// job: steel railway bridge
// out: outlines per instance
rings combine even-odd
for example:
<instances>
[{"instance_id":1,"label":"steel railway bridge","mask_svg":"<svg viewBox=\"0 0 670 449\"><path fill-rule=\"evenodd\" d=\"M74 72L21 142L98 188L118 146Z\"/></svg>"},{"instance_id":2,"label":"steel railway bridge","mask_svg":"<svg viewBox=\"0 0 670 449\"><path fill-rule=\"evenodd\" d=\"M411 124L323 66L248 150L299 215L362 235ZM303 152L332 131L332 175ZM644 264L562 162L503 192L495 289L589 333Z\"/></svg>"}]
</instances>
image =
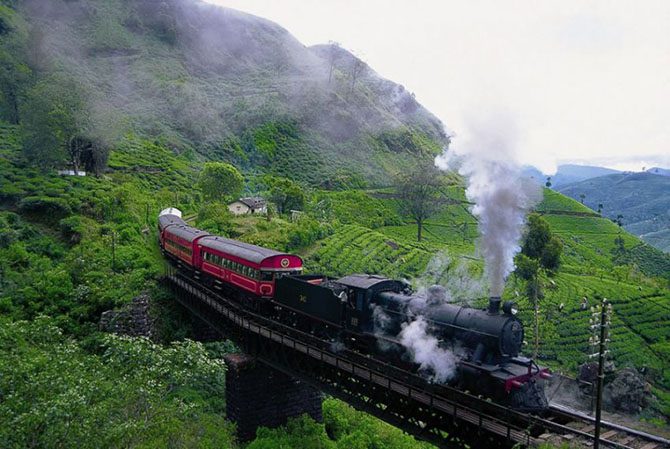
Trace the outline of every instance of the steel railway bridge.
<instances>
[{"instance_id":1,"label":"steel railway bridge","mask_svg":"<svg viewBox=\"0 0 670 449\"><path fill-rule=\"evenodd\" d=\"M593 445L593 437L588 431L589 419L570 414L564 410L543 418L517 412L487 400L447 386L431 384L421 377L384 362L348 349L333 350L331 343L264 317L242 307L217 291L207 288L185 274L170 266L162 280L182 305L218 332L233 340L246 353L257 358L268 366L294 377L383 420L422 440L426 440L440 447L509 448L516 445L531 447L546 441L557 442L565 441L580 442L587 446ZM601 447L657 449L670 446L667 440L616 426L619 430L604 433L601 439Z\"/></svg>"}]
</instances>

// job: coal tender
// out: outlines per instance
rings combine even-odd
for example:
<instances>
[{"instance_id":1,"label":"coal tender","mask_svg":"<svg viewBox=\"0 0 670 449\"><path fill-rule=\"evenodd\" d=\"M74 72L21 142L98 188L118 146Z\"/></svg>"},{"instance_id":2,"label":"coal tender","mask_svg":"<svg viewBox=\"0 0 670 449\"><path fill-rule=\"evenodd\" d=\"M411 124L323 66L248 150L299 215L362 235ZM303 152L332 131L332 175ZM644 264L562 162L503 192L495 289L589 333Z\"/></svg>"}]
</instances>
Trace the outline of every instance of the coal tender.
<instances>
[{"instance_id":1,"label":"coal tender","mask_svg":"<svg viewBox=\"0 0 670 449\"><path fill-rule=\"evenodd\" d=\"M403 328L418 318L426 322L427 332L438 340L440 347L453 352L458 361L456 373L448 383L475 394L486 396L520 411L541 413L548 408L542 380L550 376L547 369L539 367L533 360L520 356L524 335L523 325L515 315L514 303L508 302L501 305L501 298L490 297L488 307L482 310L448 303L438 294L425 297L413 294L409 285L405 282L374 275L360 275L356 274L334 280L319 276L289 276L278 280L275 301L295 313L296 325L305 324L305 316L309 316L311 330L323 332L350 347L375 352L380 357L393 359L400 354L405 362L412 367L411 355L404 349L399 337Z\"/></svg>"}]
</instances>

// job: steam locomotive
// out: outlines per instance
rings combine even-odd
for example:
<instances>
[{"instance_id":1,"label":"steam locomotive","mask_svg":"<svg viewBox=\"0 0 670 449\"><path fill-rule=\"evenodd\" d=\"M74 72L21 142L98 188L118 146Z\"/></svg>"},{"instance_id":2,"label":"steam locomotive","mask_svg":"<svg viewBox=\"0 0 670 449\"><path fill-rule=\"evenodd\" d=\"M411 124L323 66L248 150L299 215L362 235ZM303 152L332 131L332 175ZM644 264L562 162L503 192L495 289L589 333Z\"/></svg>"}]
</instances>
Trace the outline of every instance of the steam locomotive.
<instances>
[{"instance_id":1,"label":"steam locomotive","mask_svg":"<svg viewBox=\"0 0 670 449\"><path fill-rule=\"evenodd\" d=\"M210 286L221 290L244 305L272 318L315 334L334 343L334 351L340 345L392 361L414 370L421 370L399 337L403 329L419 318L423 321L429 335L436 339L440 347L458 353L454 376L449 376L449 384L488 397L523 412L543 413L548 407L542 380L551 377L547 369L520 355L524 334L523 324L516 318L513 302L502 303L500 298L490 297L488 309L482 310L447 303L437 295L416 295L406 282L375 275L355 274L336 279L321 275L303 275L301 257L213 235L187 225L177 209L170 208L161 212L158 219L159 240L162 252L172 263L190 272L193 277Z\"/></svg>"}]
</instances>

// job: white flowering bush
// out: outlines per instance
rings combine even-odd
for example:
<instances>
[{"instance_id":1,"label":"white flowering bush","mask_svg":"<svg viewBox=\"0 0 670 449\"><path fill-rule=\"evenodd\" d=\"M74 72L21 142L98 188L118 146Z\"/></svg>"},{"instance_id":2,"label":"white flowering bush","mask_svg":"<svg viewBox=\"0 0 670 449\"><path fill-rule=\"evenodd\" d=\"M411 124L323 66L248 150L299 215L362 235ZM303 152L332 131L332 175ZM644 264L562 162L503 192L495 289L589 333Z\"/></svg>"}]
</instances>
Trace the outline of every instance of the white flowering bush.
<instances>
[{"instance_id":1,"label":"white flowering bush","mask_svg":"<svg viewBox=\"0 0 670 449\"><path fill-rule=\"evenodd\" d=\"M233 443L231 426L223 419L224 404L225 370L221 361L210 358L201 344L190 341L175 343L167 347L157 345L146 339L105 335L84 349L83 345L65 336L50 318L41 317L32 322L0 320L0 442L0 446L10 448L41 447L47 448L66 447L92 448L123 447L163 448L168 447L230 447Z\"/></svg>"}]
</instances>

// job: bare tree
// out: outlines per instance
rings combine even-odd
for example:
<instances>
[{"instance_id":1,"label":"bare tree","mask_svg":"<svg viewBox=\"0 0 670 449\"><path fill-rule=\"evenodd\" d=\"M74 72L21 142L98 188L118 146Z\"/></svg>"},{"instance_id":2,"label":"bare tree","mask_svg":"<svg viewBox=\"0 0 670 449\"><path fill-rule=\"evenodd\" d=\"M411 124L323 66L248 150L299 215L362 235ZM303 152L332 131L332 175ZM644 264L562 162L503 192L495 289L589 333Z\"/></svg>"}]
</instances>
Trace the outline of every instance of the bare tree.
<instances>
[{"instance_id":1,"label":"bare tree","mask_svg":"<svg viewBox=\"0 0 670 449\"><path fill-rule=\"evenodd\" d=\"M352 59L351 74L351 83L350 90L352 93L356 82L365 69L367 65L361 60L354 55Z\"/></svg>"},{"instance_id":2,"label":"bare tree","mask_svg":"<svg viewBox=\"0 0 670 449\"><path fill-rule=\"evenodd\" d=\"M332 78L333 72L337 61L342 55L341 51L342 51L339 43L334 41L329 42L328 56L329 68L329 73L328 82L330 85Z\"/></svg>"},{"instance_id":3,"label":"bare tree","mask_svg":"<svg viewBox=\"0 0 670 449\"><path fill-rule=\"evenodd\" d=\"M423 226L426 219L433 215L446 200L443 190L444 184L442 174L435 166L429 163L417 164L414 168L413 168L397 176L395 185L398 196L402 200L405 212L415 220L417 224L417 241L421 241L422 237Z\"/></svg>"}]
</instances>

